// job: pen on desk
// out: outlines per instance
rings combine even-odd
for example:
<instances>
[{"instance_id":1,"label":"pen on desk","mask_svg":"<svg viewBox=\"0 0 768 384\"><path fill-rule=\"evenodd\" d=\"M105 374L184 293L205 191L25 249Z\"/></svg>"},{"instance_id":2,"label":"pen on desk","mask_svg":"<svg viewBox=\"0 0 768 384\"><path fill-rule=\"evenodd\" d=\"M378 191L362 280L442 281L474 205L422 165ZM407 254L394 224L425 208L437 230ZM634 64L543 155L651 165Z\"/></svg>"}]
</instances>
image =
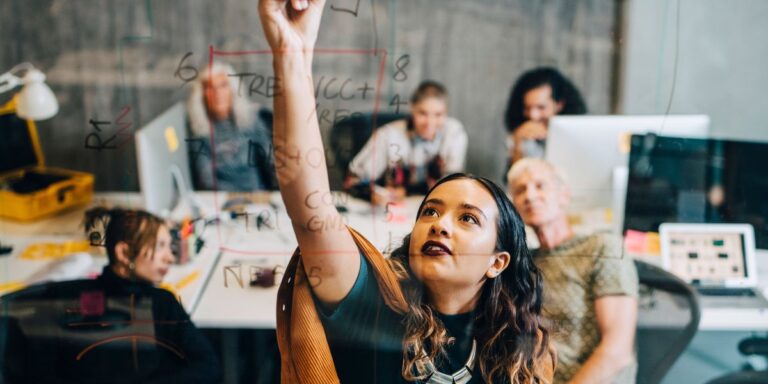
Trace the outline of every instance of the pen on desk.
<instances>
[{"instance_id":1,"label":"pen on desk","mask_svg":"<svg viewBox=\"0 0 768 384\"><path fill-rule=\"evenodd\" d=\"M191 283L195 281L199 277L200 273L199 271L195 270L178 281L174 286L176 290L181 290Z\"/></svg>"}]
</instances>

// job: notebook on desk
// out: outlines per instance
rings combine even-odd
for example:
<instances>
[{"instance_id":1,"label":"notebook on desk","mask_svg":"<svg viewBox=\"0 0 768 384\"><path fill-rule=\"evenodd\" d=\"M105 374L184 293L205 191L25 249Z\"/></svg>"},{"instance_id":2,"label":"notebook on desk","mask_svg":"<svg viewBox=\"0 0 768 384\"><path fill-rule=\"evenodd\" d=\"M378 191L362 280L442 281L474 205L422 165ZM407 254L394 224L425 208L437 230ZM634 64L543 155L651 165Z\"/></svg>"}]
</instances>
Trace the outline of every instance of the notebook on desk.
<instances>
[{"instance_id":1,"label":"notebook on desk","mask_svg":"<svg viewBox=\"0 0 768 384\"><path fill-rule=\"evenodd\" d=\"M660 226L662 264L665 269L673 273L696 288L700 295L702 306L709 307L750 308L768 308L768 302L758 288L757 268L755 262L754 228L748 224L701 224L665 223Z\"/></svg>"}]
</instances>

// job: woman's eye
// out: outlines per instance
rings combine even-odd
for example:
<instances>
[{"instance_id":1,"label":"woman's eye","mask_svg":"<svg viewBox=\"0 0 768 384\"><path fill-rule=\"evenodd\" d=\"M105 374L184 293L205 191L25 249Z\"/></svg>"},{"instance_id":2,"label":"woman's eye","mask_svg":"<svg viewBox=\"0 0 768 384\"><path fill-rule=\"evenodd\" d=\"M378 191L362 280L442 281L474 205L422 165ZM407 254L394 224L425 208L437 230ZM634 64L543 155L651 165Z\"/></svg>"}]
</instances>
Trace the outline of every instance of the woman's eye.
<instances>
[{"instance_id":1,"label":"woman's eye","mask_svg":"<svg viewBox=\"0 0 768 384\"><path fill-rule=\"evenodd\" d=\"M464 214L466 215L462 215L460 219L463 221L469 222L475 224L479 224L479 222L476 217L473 216L468 214Z\"/></svg>"},{"instance_id":2,"label":"woman's eye","mask_svg":"<svg viewBox=\"0 0 768 384\"><path fill-rule=\"evenodd\" d=\"M437 215L437 211L435 209L431 208L425 208L422 213L422 216L435 216Z\"/></svg>"}]
</instances>

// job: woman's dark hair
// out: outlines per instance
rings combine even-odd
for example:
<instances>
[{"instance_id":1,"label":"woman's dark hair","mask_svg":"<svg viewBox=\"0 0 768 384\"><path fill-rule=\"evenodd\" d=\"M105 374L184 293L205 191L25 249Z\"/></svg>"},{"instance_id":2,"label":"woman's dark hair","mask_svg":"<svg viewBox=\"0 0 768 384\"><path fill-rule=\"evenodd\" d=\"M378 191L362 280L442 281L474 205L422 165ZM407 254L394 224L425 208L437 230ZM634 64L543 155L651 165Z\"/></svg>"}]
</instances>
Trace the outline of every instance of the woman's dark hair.
<instances>
[{"instance_id":1,"label":"woman's dark hair","mask_svg":"<svg viewBox=\"0 0 768 384\"><path fill-rule=\"evenodd\" d=\"M552 90L552 98L557 102L563 102L563 107L559 114L562 115L578 115L587 113L587 107L578 89L563 75L556 68L546 67L540 67L528 71L519 77L512 89L508 102L505 117L505 124L508 132L512 132L519 126L527 120L524 114L524 96L529 91L544 85L549 85Z\"/></svg>"},{"instance_id":2,"label":"woman's dark hair","mask_svg":"<svg viewBox=\"0 0 768 384\"><path fill-rule=\"evenodd\" d=\"M102 207L97 207L89 210L85 213L84 226L86 234L94 245L103 245L106 249L110 266L117 262L115 251L116 244L124 241L128 246L129 260L135 260L144 248L148 247L152 258L158 231L165 223L162 219L150 213L140 210L130 210L118 208L109 209Z\"/></svg>"},{"instance_id":3,"label":"woman's dark hair","mask_svg":"<svg viewBox=\"0 0 768 384\"><path fill-rule=\"evenodd\" d=\"M498 276L485 282L475 310L474 327L474 336L478 346L478 369L486 383L532 383L536 377L535 362L544 354L549 352L549 332L540 316L542 303L542 279L540 271L535 265L527 246L523 221L502 188L486 178L456 172L440 180L430 190L427 196L438 186L453 180L468 179L478 181L491 194L499 210L497 229L496 251L507 251L511 257L509 266ZM427 302L423 286L410 269L409 262L410 235L407 235L401 246L392 252L390 260L394 268L403 275L403 288L410 308L404 319L406 329L404 343L403 377L409 380L423 380L426 373L422 368L425 355L433 361L444 354L444 348L450 341L445 326L436 315L436 310ZM423 209L425 198L418 210L417 218Z\"/></svg>"},{"instance_id":4,"label":"woman's dark hair","mask_svg":"<svg viewBox=\"0 0 768 384\"><path fill-rule=\"evenodd\" d=\"M410 98L411 104L415 104L425 99L434 97L435 98L444 99L447 97L448 93L445 87L441 83L431 80L426 80L421 82L417 88L413 93Z\"/></svg>"}]
</instances>

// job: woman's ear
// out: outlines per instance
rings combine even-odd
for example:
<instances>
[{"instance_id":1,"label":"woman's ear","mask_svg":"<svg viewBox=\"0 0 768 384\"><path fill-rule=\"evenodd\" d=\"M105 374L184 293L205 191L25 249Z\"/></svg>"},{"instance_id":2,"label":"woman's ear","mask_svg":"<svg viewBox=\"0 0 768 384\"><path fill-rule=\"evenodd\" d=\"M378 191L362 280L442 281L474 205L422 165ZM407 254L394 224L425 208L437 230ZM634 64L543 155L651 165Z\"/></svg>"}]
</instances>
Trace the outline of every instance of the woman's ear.
<instances>
[{"instance_id":1,"label":"woman's ear","mask_svg":"<svg viewBox=\"0 0 768 384\"><path fill-rule=\"evenodd\" d=\"M121 265L127 267L131 262L129 248L128 244L125 242L118 242L115 246L115 253L116 261Z\"/></svg>"},{"instance_id":2,"label":"woman's ear","mask_svg":"<svg viewBox=\"0 0 768 384\"><path fill-rule=\"evenodd\" d=\"M511 258L510 253L503 251L505 252L499 252L495 254L492 264L486 273L486 278L492 279L500 275L509 265Z\"/></svg>"}]
</instances>

